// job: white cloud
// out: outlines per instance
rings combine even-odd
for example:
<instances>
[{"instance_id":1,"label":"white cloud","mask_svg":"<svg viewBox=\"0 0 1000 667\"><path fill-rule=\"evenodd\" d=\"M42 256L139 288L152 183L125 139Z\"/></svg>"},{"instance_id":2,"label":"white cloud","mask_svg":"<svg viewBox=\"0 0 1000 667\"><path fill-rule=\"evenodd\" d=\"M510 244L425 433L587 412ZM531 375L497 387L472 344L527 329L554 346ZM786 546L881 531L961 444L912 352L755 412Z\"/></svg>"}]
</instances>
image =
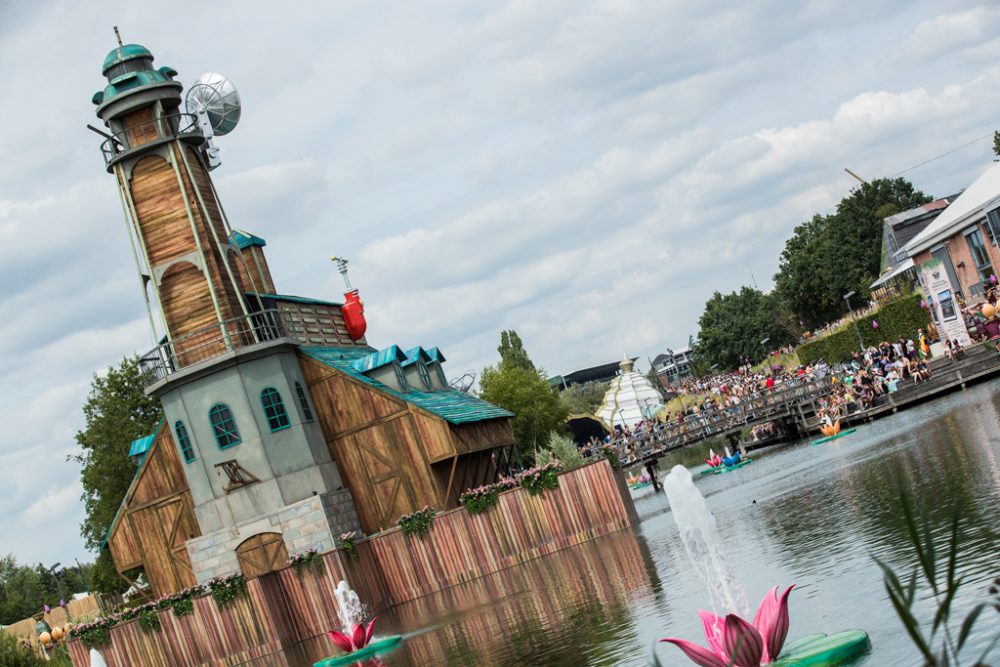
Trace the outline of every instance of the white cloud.
<instances>
[{"instance_id":1,"label":"white cloud","mask_svg":"<svg viewBox=\"0 0 1000 667\"><path fill-rule=\"evenodd\" d=\"M23 95L0 97L0 125L6 157L0 165L0 390L0 532L21 558L64 560L85 555L76 531L83 509L71 498L79 470L69 462L91 374L151 342L113 181L103 170L98 138L82 127L95 121L89 96L102 85L99 62L114 43L105 18L113 14L128 40L144 43L185 82L209 68L235 80L245 104L240 128L219 140L225 163L214 175L233 225L263 235L277 283L282 291L335 299L343 289L327 258L334 253L351 257L351 281L361 289L370 313L369 339L376 343L441 345L455 376L493 361L499 328L517 328L536 362L555 372L685 344L711 291L735 289L754 278L766 288L789 230L815 212L829 210L853 186L845 165L868 177L893 174L994 129L1000 79L995 6L943 11L933 2L696 3L498 0L473 5L451 1L424 4L307 2L280 9L265 3L180 4L168 14L114 0L101 12L63 1L0 6L0 53L10 90L38 90L43 79L45 104L26 107ZM933 195L956 192L992 157L986 141L907 175ZM238 28L220 31L218 17L238 16ZM32 524L54 516L41 532Z\"/></svg>"}]
</instances>

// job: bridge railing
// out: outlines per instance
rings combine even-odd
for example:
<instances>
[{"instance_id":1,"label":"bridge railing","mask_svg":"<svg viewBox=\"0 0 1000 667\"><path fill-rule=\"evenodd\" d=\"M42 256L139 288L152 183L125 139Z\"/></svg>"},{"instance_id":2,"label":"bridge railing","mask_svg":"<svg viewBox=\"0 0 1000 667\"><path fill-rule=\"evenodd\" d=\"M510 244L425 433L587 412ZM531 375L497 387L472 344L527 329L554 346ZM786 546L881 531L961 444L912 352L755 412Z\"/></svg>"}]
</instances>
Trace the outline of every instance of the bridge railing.
<instances>
[{"instance_id":1,"label":"bridge railing","mask_svg":"<svg viewBox=\"0 0 1000 667\"><path fill-rule=\"evenodd\" d=\"M685 415L682 420L656 425L644 434L633 436L627 443L624 439L613 442L623 465L630 465L655 455L666 453L746 426L769 421L793 413L800 404L818 399L833 392L831 378L804 381L791 380L764 391L744 397L738 405L705 409L693 415Z\"/></svg>"}]
</instances>

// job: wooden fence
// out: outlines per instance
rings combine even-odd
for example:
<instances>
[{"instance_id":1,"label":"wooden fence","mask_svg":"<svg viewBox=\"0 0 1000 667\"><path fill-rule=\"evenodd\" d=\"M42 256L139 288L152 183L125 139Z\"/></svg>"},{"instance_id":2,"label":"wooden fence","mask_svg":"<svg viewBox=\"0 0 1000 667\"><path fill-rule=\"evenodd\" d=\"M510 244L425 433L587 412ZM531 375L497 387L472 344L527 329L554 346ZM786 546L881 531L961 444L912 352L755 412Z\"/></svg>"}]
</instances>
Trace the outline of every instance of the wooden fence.
<instances>
[{"instance_id":1,"label":"wooden fence","mask_svg":"<svg viewBox=\"0 0 1000 667\"><path fill-rule=\"evenodd\" d=\"M323 573L288 568L247 581L248 595L220 608L209 595L196 600L194 614L176 618L170 610L159 612L161 630L144 632L135 620L112 628L110 644L100 650L109 666L190 667L231 665L275 652L339 626L334 590L339 580L346 580L373 612L425 596L623 529L637 520L631 497L622 477L603 460L561 475L559 488L532 496L520 488L500 494L497 506L475 516L460 508L436 516L431 532L423 538L405 537L398 528L359 541L357 559L339 550L323 553ZM76 639L69 646L75 667L89 667L88 650Z\"/></svg>"},{"instance_id":2,"label":"wooden fence","mask_svg":"<svg viewBox=\"0 0 1000 667\"><path fill-rule=\"evenodd\" d=\"M99 608L96 596L89 595L83 598L70 600L65 607L57 607L43 615L45 620L52 628L65 626L68 622L80 622L91 619L97 616L99 612ZM31 642L34 646L38 646L36 630L36 619L28 618L4 627L3 631L10 633L21 639Z\"/></svg>"}]
</instances>

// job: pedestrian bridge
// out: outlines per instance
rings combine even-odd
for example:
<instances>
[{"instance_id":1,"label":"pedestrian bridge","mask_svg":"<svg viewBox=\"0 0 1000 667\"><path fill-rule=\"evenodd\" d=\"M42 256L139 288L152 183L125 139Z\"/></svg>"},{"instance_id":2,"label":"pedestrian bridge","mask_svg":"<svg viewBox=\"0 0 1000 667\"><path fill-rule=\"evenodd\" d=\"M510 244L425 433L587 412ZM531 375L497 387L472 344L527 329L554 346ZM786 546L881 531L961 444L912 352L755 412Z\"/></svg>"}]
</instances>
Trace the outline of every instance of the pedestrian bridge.
<instances>
[{"instance_id":1,"label":"pedestrian bridge","mask_svg":"<svg viewBox=\"0 0 1000 667\"><path fill-rule=\"evenodd\" d=\"M832 378L828 376L820 379L804 380L793 379L766 390L744 398L739 405L702 410L694 415L685 415L682 421L673 420L666 424L657 424L651 430L637 436L632 436L627 443L620 440L615 443L623 467L631 467L657 458L670 452L701 443L720 436L729 438L734 447L738 444L741 432L747 427L778 421L779 430L778 439L791 437L807 431L815 423L819 400L833 393Z\"/></svg>"}]
</instances>

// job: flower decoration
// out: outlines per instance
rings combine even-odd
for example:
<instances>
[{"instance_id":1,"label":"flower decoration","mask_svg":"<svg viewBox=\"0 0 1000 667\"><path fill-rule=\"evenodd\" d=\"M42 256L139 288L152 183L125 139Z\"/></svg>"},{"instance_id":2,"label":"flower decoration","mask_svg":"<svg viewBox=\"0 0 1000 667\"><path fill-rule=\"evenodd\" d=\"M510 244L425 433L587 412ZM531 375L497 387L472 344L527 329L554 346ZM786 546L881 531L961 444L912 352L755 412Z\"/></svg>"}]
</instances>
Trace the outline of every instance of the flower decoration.
<instances>
[{"instance_id":1,"label":"flower decoration","mask_svg":"<svg viewBox=\"0 0 1000 667\"><path fill-rule=\"evenodd\" d=\"M336 630L330 630L326 634L335 645L342 650L348 653L354 652L363 648L369 644L373 636L373 628L376 618L372 618L367 627L361 624L355 624L352 633L350 637Z\"/></svg>"},{"instance_id":2,"label":"flower decoration","mask_svg":"<svg viewBox=\"0 0 1000 667\"><path fill-rule=\"evenodd\" d=\"M664 638L659 641L672 643L682 650L688 658L701 667L757 667L770 664L776 660L784 644L789 627L788 596L795 585L791 585L779 597L777 585L765 595L751 624L735 614L729 614L723 618L706 611L699 611L709 647L708 649L688 641L675 638Z\"/></svg>"}]
</instances>

